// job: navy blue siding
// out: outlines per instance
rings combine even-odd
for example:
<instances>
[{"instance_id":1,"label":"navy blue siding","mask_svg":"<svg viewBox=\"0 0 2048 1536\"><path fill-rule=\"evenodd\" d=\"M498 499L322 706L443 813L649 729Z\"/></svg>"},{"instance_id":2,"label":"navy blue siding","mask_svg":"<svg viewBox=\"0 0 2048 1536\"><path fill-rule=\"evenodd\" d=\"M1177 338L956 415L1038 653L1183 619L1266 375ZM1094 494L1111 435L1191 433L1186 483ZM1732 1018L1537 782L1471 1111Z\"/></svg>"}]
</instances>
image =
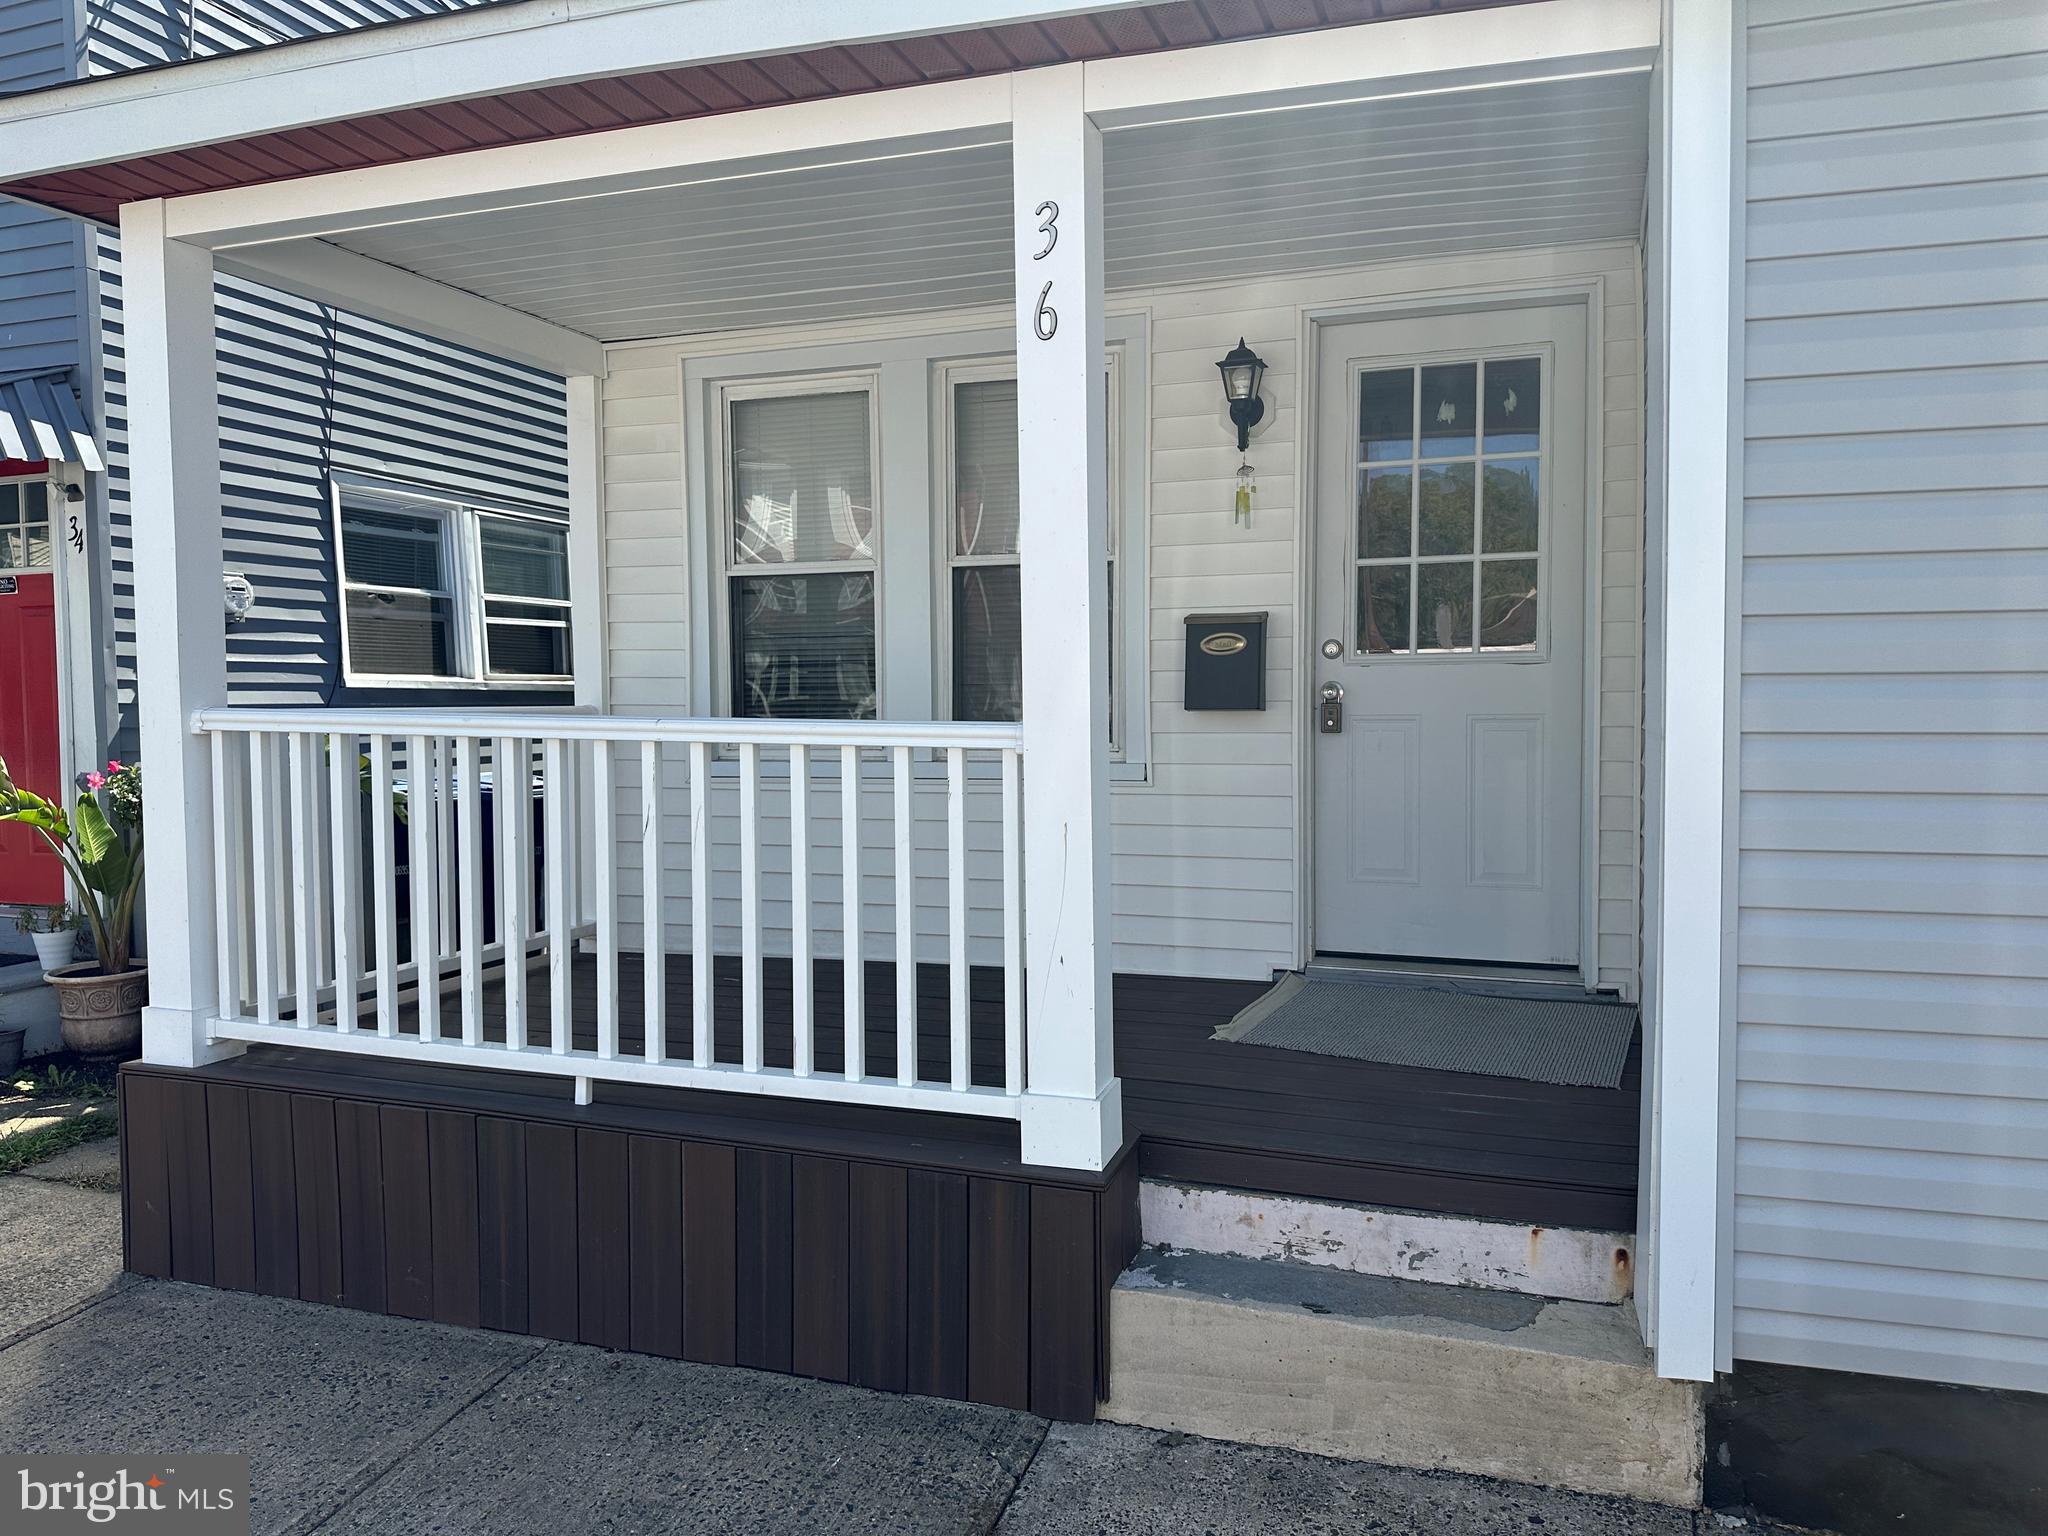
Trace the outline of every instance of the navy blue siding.
<instances>
[{"instance_id":1,"label":"navy blue siding","mask_svg":"<svg viewBox=\"0 0 2048 1536\"><path fill-rule=\"evenodd\" d=\"M84 245L76 222L0 198L0 379L70 368L80 359ZM0 0L0 95L60 83L73 76L70 0Z\"/></svg>"},{"instance_id":2,"label":"navy blue siding","mask_svg":"<svg viewBox=\"0 0 2048 1536\"><path fill-rule=\"evenodd\" d=\"M217 286L226 564L248 575L257 600L249 620L227 631L230 682L238 702L260 704L428 703L419 692L385 696L342 687L330 486L336 472L363 474L482 501L566 514L566 448L562 384L558 378L241 281L223 278ZM118 242L104 235L100 242L105 434L110 458L110 537L121 726L116 744L132 747L134 574L129 533L125 409Z\"/></svg>"},{"instance_id":3,"label":"navy blue siding","mask_svg":"<svg viewBox=\"0 0 2048 1536\"><path fill-rule=\"evenodd\" d=\"M352 692L343 687L330 489L335 472L356 473L495 504L565 514L566 479L563 395L560 379L242 281L223 278L217 285L226 566L248 575L257 596L250 618L227 632L230 684L238 702L257 704L432 703L433 695ZM262 0L225 6L205 0L92 0L86 22L85 73L104 74L465 7L475 0ZM106 233L98 237L103 371L103 430L110 458L109 519L119 716L114 745L133 750L135 647L118 241ZM562 697L493 691L491 701Z\"/></svg>"},{"instance_id":4,"label":"navy blue siding","mask_svg":"<svg viewBox=\"0 0 2048 1536\"><path fill-rule=\"evenodd\" d=\"M235 0L229 5L216 0L90 0L85 25L85 73L98 75L265 46L270 44L466 8L492 0Z\"/></svg>"}]
</instances>

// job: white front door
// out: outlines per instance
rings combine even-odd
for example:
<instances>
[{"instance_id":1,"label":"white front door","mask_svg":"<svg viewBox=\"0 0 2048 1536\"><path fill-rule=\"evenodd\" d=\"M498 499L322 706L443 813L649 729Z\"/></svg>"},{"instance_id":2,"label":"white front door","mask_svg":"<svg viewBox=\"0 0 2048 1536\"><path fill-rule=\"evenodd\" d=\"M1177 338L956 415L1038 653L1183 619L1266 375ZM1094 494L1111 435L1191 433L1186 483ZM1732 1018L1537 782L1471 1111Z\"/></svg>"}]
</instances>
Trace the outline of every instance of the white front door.
<instances>
[{"instance_id":1,"label":"white front door","mask_svg":"<svg viewBox=\"0 0 2048 1536\"><path fill-rule=\"evenodd\" d=\"M1403 955L1524 964L1578 964L1580 939L1586 497L1584 310L1564 303L1326 326L1320 334L1314 553L1313 749L1316 949L1328 953Z\"/></svg>"}]
</instances>

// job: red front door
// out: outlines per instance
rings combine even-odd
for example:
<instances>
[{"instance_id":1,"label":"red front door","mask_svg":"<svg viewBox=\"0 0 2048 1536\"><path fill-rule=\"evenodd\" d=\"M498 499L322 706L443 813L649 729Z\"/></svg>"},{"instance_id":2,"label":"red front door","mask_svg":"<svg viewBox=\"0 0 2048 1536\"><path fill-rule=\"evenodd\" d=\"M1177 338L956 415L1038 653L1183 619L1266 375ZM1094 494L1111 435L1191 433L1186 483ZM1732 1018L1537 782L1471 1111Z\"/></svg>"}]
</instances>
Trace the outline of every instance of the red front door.
<instances>
[{"instance_id":1,"label":"red front door","mask_svg":"<svg viewBox=\"0 0 2048 1536\"><path fill-rule=\"evenodd\" d=\"M54 577L48 570L10 571L0 566L0 754L18 784L48 798L69 800L58 778L61 771ZM0 822L0 903L56 903L66 897L61 865L33 829Z\"/></svg>"}]
</instances>

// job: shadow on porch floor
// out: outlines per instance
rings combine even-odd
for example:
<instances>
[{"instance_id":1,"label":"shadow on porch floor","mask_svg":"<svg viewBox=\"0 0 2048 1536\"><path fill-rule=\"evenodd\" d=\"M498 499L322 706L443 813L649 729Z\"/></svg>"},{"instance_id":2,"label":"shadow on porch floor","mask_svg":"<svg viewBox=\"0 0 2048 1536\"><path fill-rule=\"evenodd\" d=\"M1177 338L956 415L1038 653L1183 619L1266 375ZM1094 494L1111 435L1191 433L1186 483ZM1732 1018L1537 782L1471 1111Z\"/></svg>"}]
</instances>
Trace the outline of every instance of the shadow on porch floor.
<instances>
[{"instance_id":1,"label":"shadow on porch floor","mask_svg":"<svg viewBox=\"0 0 2048 1536\"><path fill-rule=\"evenodd\" d=\"M1212 1040L1211 1034L1266 988L1259 982L1119 975L1114 988L1116 1067L1124 1086L1126 1134L1141 1138L1141 1168L1146 1177L1549 1225L1630 1231L1635 1226L1641 1045L1638 1037L1619 1089L1578 1088L1346 1060ZM983 1087L1001 1083L1002 982L999 970L976 968L970 981L972 1082ZM921 1080L944 1081L950 1071L948 971L928 964L917 977L918 1064ZM896 1059L896 977L893 963L869 962L863 989L867 1071L893 1076ZM815 962L815 1069L827 1075L844 1071L843 970L837 959ZM771 1068L792 1063L791 967L788 960L764 960L764 1055ZM714 1056L719 1062L740 1062L740 962L723 956L714 964ZM670 955L665 967L666 1041L671 1059L688 1058L693 1007L689 957ZM645 1007L641 959L621 955L617 999L621 1053L643 1053ZM573 970L572 1036L576 1048L595 1048L597 968L594 956L579 955ZM528 980L527 1037L545 1041L552 1026L546 972L541 968ZM486 981L483 1004L485 1038L505 1038L503 979ZM459 1031L456 997L441 999L441 1030ZM400 1032L417 1030L411 1003L401 1011Z\"/></svg>"}]
</instances>

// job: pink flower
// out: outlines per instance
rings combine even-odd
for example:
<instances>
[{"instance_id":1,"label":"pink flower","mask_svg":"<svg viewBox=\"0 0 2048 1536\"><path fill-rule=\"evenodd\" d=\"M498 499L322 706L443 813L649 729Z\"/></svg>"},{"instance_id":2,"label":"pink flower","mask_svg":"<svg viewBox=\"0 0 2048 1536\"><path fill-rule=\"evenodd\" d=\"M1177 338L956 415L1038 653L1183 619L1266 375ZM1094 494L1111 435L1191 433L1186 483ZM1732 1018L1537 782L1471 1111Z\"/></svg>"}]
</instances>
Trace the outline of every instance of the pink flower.
<instances>
[{"instance_id":1,"label":"pink flower","mask_svg":"<svg viewBox=\"0 0 2048 1536\"><path fill-rule=\"evenodd\" d=\"M85 775L86 786L95 791L100 789L106 784L106 776L98 772L90 772Z\"/></svg>"},{"instance_id":2,"label":"pink flower","mask_svg":"<svg viewBox=\"0 0 2048 1536\"><path fill-rule=\"evenodd\" d=\"M109 760L107 767L109 772L116 773L123 771L123 765L117 760Z\"/></svg>"}]
</instances>

